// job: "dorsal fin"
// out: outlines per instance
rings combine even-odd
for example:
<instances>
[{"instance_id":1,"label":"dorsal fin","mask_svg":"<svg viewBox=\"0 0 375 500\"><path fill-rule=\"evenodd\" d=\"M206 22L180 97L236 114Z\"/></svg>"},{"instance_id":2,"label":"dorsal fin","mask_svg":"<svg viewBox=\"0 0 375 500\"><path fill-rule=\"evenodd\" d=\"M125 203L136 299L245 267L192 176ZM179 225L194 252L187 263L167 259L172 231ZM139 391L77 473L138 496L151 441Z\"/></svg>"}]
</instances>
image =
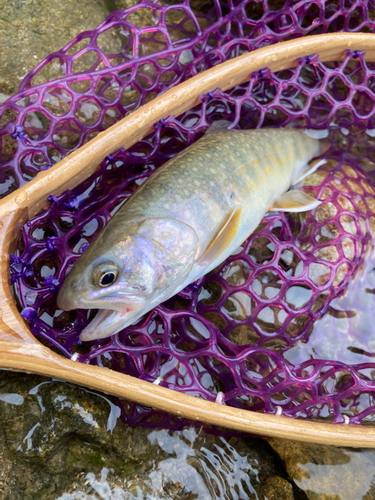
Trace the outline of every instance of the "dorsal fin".
<instances>
[{"instance_id":1,"label":"dorsal fin","mask_svg":"<svg viewBox=\"0 0 375 500\"><path fill-rule=\"evenodd\" d=\"M209 134L228 130L228 126L232 123L230 121L224 120L220 120L216 121L207 129L206 134Z\"/></svg>"},{"instance_id":2,"label":"dorsal fin","mask_svg":"<svg viewBox=\"0 0 375 500\"><path fill-rule=\"evenodd\" d=\"M198 262L200 266L207 266L213 262L231 245L237 234L242 211L241 208L233 208L233 209L223 223L217 234L211 242L205 252L201 257Z\"/></svg>"}]
</instances>

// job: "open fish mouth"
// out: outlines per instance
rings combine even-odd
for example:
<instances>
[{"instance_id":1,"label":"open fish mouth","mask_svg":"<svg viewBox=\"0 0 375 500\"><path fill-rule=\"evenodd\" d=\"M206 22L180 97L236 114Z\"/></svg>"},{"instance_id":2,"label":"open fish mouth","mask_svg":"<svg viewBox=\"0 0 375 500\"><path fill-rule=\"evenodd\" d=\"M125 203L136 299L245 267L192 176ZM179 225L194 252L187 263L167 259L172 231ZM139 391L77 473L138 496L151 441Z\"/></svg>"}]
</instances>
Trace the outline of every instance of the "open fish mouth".
<instances>
[{"instance_id":1,"label":"open fish mouth","mask_svg":"<svg viewBox=\"0 0 375 500\"><path fill-rule=\"evenodd\" d=\"M134 311L130 310L124 313L112 310L104 309L100 309L90 323L84 328L79 337L83 341L90 341L111 336L123 329L134 321Z\"/></svg>"}]
</instances>

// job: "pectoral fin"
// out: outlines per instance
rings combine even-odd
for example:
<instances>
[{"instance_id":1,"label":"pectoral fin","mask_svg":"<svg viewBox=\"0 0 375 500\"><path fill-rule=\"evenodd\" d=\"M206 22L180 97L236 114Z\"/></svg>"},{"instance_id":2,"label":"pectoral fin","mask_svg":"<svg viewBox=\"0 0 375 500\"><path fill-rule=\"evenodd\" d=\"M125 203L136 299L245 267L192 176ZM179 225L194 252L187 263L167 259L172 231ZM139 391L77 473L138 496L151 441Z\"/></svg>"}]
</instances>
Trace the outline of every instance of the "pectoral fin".
<instances>
[{"instance_id":1,"label":"pectoral fin","mask_svg":"<svg viewBox=\"0 0 375 500\"><path fill-rule=\"evenodd\" d=\"M311 210L317 207L321 202L310 196L303 191L299 190L292 190L285 193L278 198L269 209L270 210L280 211L297 212L301 212Z\"/></svg>"},{"instance_id":2,"label":"pectoral fin","mask_svg":"<svg viewBox=\"0 0 375 500\"><path fill-rule=\"evenodd\" d=\"M198 262L201 266L207 266L213 262L231 245L237 234L242 210L239 208L234 208L225 220L222 226L210 244L205 252L201 257Z\"/></svg>"}]
</instances>

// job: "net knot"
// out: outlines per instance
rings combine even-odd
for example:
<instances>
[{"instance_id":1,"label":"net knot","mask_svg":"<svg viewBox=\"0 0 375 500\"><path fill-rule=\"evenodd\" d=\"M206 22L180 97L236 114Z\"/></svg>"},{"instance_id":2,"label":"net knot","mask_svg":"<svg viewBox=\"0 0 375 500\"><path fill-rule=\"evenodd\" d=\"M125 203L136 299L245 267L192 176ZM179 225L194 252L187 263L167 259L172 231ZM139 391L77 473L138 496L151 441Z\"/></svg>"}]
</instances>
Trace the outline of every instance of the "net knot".
<instances>
[{"instance_id":1,"label":"net knot","mask_svg":"<svg viewBox=\"0 0 375 500\"><path fill-rule=\"evenodd\" d=\"M47 237L46 242L47 249L51 252L54 251L55 248L54 243L55 240L59 238L58 237L52 236L51 237Z\"/></svg>"},{"instance_id":2,"label":"net knot","mask_svg":"<svg viewBox=\"0 0 375 500\"><path fill-rule=\"evenodd\" d=\"M43 282L44 283L42 284L51 289L52 293L55 295L57 295L59 282L58 281L53 275L49 275Z\"/></svg>"},{"instance_id":3,"label":"net knot","mask_svg":"<svg viewBox=\"0 0 375 500\"><path fill-rule=\"evenodd\" d=\"M37 317L37 313L35 309L31 307L26 307L20 313L22 318L27 320L31 320Z\"/></svg>"},{"instance_id":4,"label":"net knot","mask_svg":"<svg viewBox=\"0 0 375 500\"><path fill-rule=\"evenodd\" d=\"M59 200L56 196L52 195L49 195L47 198L47 200L56 204L59 205L60 201Z\"/></svg>"},{"instance_id":5,"label":"net knot","mask_svg":"<svg viewBox=\"0 0 375 500\"><path fill-rule=\"evenodd\" d=\"M28 135L25 132L25 130L23 126L21 125L17 125L16 127L15 125L14 131L11 135L12 138L15 139L19 138L22 141L24 141L28 139Z\"/></svg>"}]
</instances>

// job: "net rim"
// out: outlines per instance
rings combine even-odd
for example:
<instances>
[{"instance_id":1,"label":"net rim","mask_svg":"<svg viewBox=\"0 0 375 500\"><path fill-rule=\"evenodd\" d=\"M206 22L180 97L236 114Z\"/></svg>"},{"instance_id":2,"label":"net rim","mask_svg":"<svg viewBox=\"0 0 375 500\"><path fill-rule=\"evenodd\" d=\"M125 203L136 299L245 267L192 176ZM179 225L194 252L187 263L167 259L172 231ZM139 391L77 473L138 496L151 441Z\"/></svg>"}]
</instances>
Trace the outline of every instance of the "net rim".
<instances>
[{"instance_id":1,"label":"net rim","mask_svg":"<svg viewBox=\"0 0 375 500\"><path fill-rule=\"evenodd\" d=\"M187 416L186 408L190 407L189 417L194 419L249 432L259 432L263 434L282 437L293 435L294 439L348 446L374 446L375 438L375 429L353 426L335 426L308 421L304 422L268 414L256 414L230 407L222 406L219 412L215 403L194 398L194 406L188 402L193 397L121 374L116 374L116 378L127 380L132 379L134 401L153 406L175 414ZM110 132L101 135L67 157L54 167L40 175L33 181L20 188L0 202L0 218L3 224L3 229L0 240L2 255L0 273L3 277L1 294L9 306L14 317L10 318L9 310L2 321L12 330L12 319L17 322L17 329L23 341L35 342L36 353L44 360L45 366L31 366L29 361L27 369L34 372L52 376L53 369L46 361L56 360L59 367L59 377L76 383L82 381L77 378L77 370L81 369L96 370L102 381L94 383L86 379L84 385L107 392L111 392L109 387L103 383L108 379L101 368L82 365L78 368L76 363L54 354L39 344L29 333L13 301L7 281L10 248L20 224L42 208L44 195L39 186L42 178L48 188L49 195L58 173L62 171L67 163L74 164L77 169L77 159L83 156L87 167L94 168L93 163L98 164L106 156L119 148ZM266 67L275 71L279 69L280 59L276 54L283 52L293 59L294 64L298 63L294 48L302 45L305 49L297 56L302 57L322 52L317 45L329 45L327 49L329 60L333 60L332 52L346 58L346 49L366 50L366 58L375 61L375 34L341 34L317 35L281 43L276 46L266 47L214 67L165 93L161 97L142 107L119 123L129 132L129 122L135 128L133 144L141 138L139 123L144 124L143 137L150 131L152 125L147 122L148 111L155 105L155 101L165 101L167 96L175 96L179 87L186 104L186 88L200 80L206 85L211 85L211 79L207 84L207 74L216 75L225 66L232 68L236 64L244 66L243 60L256 59L260 55L257 65L253 62L254 72ZM0 367L20 369L19 357L27 353L21 351L20 346L9 331L0 335L0 341L4 342L4 347L13 339L14 350L4 356L0 352ZM73 362L75 371L74 377L63 373L60 369L65 365L71 367ZM165 106L161 108L154 118L154 123L167 116ZM129 386L122 384L120 396L129 398ZM195 89L194 100L202 94L202 88ZM12 353L17 359L18 364L12 364ZM145 384L146 389L143 393L138 389ZM230 88L239 83L230 81ZM96 153L92 156L87 154L87 150ZM32 351L29 343L27 357ZM227 71L233 78L233 69ZM228 422L221 421L225 414ZM76 178L76 185L83 180ZM171 105L175 99L170 97ZM63 190L67 188L64 181ZM50 372L44 370L49 366ZM106 147L103 153L103 143ZM80 169L85 168L80 163Z\"/></svg>"}]
</instances>

